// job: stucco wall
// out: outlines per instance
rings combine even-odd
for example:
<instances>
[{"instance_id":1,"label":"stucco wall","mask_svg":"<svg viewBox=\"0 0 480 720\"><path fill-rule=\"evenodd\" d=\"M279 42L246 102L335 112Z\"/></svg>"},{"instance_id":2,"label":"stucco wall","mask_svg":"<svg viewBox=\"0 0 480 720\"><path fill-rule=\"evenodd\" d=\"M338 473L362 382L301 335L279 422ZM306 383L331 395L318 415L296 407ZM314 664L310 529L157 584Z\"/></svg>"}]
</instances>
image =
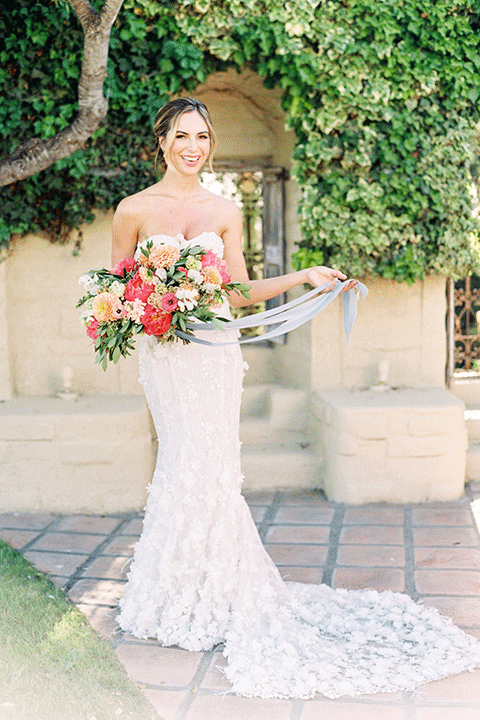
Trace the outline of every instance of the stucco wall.
<instances>
[{"instance_id":1,"label":"stucco wall","mask_svg":"<svg viewBox=\"0 0 480 720\"><path fill-rule=\"evenodd\" d=\"M85 394L139 394L141 390L136 378L136 363L129 358L104 372L94 361L94 353L92 345L79 321L80 310L74 307L83 290L77 280L85 270L103 265L108 267L110 262L110 239L111 213L99 213L94 224L85 226L81 254L77 257L72 256L72 244L53 245L43 238L30 235L14 240L6 265L6 293L8 309L8 332L12 390L14 394L50 396L61 390L63 369L70 366L73 370L74 388Z\"/></svg>"},{"instance_id":2,"label":"stucco wall","mask_svg":"<svg viewBox=\"0 0 480 720\"><path fill-rule=\"evenodd\" d=\"M352 332L348 352L343 329L341 301L333 303L312 321L312 349L311 388L345 387L365 388L377 383L380 363L388 363L388 384L394 387L403 386L445 386L446 339L445 320L446 310L445 277L432 276L411 286L380 278L368 278L363 280L370 291L365 301L360 300L357 320Z\"/></svg>"}]
</instances>

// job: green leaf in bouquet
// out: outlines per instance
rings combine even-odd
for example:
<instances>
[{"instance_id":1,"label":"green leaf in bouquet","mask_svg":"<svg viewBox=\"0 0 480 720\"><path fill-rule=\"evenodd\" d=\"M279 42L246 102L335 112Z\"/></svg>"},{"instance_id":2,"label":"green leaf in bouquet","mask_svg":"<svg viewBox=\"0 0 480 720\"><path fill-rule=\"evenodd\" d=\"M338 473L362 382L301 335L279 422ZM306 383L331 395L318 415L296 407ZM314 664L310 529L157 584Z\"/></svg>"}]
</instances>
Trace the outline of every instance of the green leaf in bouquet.
<instances>
[{"instance_id":1,"label":"green leaf in bouquet","mask_svg":"<svg viewBox=\"0 0 480 720\"><path fill-rule=\"evenodd\" d=\"M170 271L166 274L173 280L180 280L184 278L185 276L186 275L182 272L178 271L171 272L173 271Z\"/></svg>"},{"instance_id":2,"label":"green leaf in bouquet","mask_svg":"<svg viewBox=\"0 0 480 720\"><path fill-rule=\"evenodd\" d=\"M230 284L234 287L231 288L234 290L238 293L243 295L248 299L250 299L250 296L249 291L251 290L251 286L247 284L238 282L234 282Z\"/></svg>"},{"instance_id":3,"label":"green leaf in bouquet","mask_svg":"<svg viewBox=\"0 0 480 720\"><path fill-rule=\"evenodd\" d=\"M226 328L226 323L229 321L225 318L221 318L216 316L213 316L211 320L214 325L220 330L224 331Z\"/></svg>"},{"instance_id":4,"label":"green leaf in bouquet","mask_svg":"<svg viewBox=\"0 0 480 720\"><path fill-rule=\"evenodd\" d=\"M181 330L185 332L187 330L185 317L180 315L178 318L178 323L181 329Z\"/></svg>"},{"instance_id":5,"label":"green leaf in bouquet","mask_svg":"<svg viewBox=\"0 0 480 720\"><path fill-rule=\"evenodd\" d=\"M112 357L113 363L115 363L116 364L120 358L121 354L121 350L120 346L117 345L114 350L113 353Z\"/></svg>"}]
</instances>

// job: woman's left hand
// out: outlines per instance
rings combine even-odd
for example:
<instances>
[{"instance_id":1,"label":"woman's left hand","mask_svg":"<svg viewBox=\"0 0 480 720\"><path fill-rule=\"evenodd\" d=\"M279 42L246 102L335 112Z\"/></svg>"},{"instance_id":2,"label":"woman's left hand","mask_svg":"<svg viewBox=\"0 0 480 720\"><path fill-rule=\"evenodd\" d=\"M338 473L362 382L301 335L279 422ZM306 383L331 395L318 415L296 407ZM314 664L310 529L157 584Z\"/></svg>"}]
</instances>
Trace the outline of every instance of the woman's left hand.
<instances>
[{"instance_id":1,"label":"woman's left hand","mask_svg":"<svg viewBox=\"0 0 480 720\"><path fill-rule=\"evenodd\" d=\"M333 290L336 284L336 279L343 281L347 279L346 275L340 271L323 266L318 266L306 269L306 282L314 287L318 287L326 283L331 282L331 284L322 292L329 292ZM350 280L342 289L342 293L347 291L355 287L358 282L355 280Z\"/></svg>"}]
</instances>

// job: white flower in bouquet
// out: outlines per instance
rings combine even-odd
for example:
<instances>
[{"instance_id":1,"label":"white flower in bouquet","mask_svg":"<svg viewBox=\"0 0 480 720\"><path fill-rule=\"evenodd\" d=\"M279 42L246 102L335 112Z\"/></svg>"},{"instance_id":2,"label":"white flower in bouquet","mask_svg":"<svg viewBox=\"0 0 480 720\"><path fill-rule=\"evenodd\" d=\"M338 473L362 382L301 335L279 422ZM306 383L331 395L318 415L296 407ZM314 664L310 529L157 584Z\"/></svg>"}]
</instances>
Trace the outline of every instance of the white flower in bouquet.
<instances>
[{"instance_id":1,"label":"white flower in bouquet","mask_svg":"<svg viewBox=\"0 0 480 720\"><path fill-rule=\"evenodd\" d=\"M198 302L198 291L192 287L192 289L180 287L175 293L175 295L178 301L180 310L183 312L187 310L193 310L197 306Z\"/></svg>"},{"instance_id":2,"label":"white flower in bouquet","mask_svg":"<svg viewBox=\"0 0 480 720\"><path fill-rule=\"evenodd\" d=\"M122 283L116 280L114 281L113 281L109 287L109 292L118 297L118 298L122 298L124 294L125 290L125 284Z\"/></svg>"},{"instance_id":3,"label":"white flower in bouquet","mask_svg":"<svg viewBox=\"0 0 480 720\"><path fill-rule=\"evenodd\" d=\"M99 279L96 274L92 276L87 274L83 274L78 280L79 284L83 285L85 290L86 291L92 294L96 293L100 289L100 285L98 283Z\"/></svg>"},{"instance_id":4,"label":"white flower in bouquet","mask_svg":"<svg viewBox=\"0 0 480 720\"><path fill-rule=\"evenodd\" d=\"M202 273L195 269L189 269L187 273L187 277L196 284L199 285L203 284L204 280Z\"/></svg>"}]
</instances>

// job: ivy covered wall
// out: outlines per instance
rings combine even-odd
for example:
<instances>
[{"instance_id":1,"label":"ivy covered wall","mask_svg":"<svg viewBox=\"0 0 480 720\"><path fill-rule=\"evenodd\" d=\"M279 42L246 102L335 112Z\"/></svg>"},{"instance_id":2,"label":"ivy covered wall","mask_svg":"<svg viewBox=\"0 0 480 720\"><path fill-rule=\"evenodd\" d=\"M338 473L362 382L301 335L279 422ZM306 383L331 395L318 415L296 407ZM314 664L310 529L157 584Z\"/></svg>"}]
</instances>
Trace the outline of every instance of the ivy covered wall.
<instances>
[{"instance_id":1,"label":"ivy covered wall","mask_svg":"<svg viewBox=\"0 0 480 720\"><path fill-rule=\"evenodd\" d=\"M371 273L409 283L429 273L462 275L479 268L478 220L473 216L471 185L477 174L480 80L480 10L476 0L289 0L127 0L113 29L106 87L110 103L108 117L84 149L38 175L1 190L0 242L8 244L12 233L45 232L54 240L65 240L71 229L92 218L92 209L115 206L120 199L154 181L152 173L152 121L158 107L174 93L191 92L213 72L248 66L257 72L268 87L280 86L288 124L296 133L293 171L303 193L299 209L303 239L295 258L296 265L331 264L357 276ZM0 83L9 100L0 106L1 153L6 155L26 136L49 136L72 120L76 110L76 91L83 38L73 12L63 0L18 0L13 8L0 7L0 31L7 47L0 54Z\"/></svg>"}]
</instances>

